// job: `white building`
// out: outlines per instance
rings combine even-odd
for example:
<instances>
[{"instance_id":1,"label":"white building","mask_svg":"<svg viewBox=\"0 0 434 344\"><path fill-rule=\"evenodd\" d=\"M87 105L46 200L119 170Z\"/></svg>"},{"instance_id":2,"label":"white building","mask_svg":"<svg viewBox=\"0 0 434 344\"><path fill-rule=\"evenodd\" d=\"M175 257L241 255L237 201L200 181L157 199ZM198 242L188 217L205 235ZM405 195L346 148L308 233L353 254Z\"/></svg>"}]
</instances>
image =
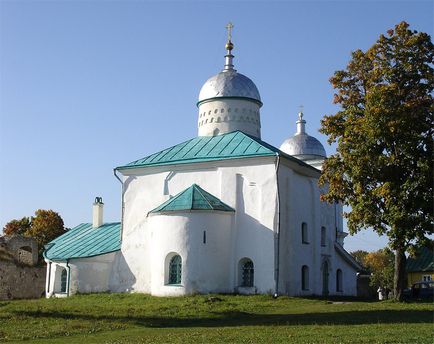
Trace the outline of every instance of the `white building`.
<instances>
[{"instance_id":1,"label":"white building","mask_svg":"<svg viewBox=\"0 0 434 344\"><path fill-rule=\"evenodd\" d=\"M47 264L47 296L102 291L125 292L141 292L161 296L201 293L257 293L299 295L356 295L356 272L360 267L343 248L344 237L341 205L321 203L318 181L321 165L326 155L320 142L307 134L301 112L297 124L297 133L283 143L280 150L261 140L260 110L262 103L257 87L250 79L236 71L233 65L232 42L228 39L224 69L204 83L199 96L198 136L174 146L115 169L115 175L122 184L122 223L102 224L102 199L96 198L93 223L83 224L72 229L49 244L45 253Z\"/></svg>"}]
</instances>

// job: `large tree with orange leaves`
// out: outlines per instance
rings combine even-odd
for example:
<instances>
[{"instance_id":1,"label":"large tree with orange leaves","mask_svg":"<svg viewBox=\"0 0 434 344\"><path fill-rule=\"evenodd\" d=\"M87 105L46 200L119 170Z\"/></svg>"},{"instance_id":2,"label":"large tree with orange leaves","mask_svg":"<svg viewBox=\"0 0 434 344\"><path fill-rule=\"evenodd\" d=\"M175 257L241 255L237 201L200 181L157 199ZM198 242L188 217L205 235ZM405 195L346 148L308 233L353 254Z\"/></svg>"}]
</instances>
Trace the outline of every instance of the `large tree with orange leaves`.
<instances>
[{"instance_id":1,"label":"large tree with orange leaves","mask_svg":"<svg viewBox=\"0 0 434 344\"><path fill-rule=\"evenodd\" d=\"M395 251L394 293L396 299L401 300L405 276L406 251L417 245L425 243L428 235L433 234L433 137L434 131L433 106L433 45L428 34L411 30L406 22L401 22L395 28L380 36L376 43L366 51L356 50L345 70L337 71L330 80L336 91L334 102L342 108L336 114L323 117L321 132L327 135L329 143L337 142L337 152L324 162L320 183L329 185L328 192L321 197L330 202L340 201L351 208L346 214L349 230L352 234L364 228L373 228L379 235L388 235L390 247Z\"/></svg>"}]
</instances>

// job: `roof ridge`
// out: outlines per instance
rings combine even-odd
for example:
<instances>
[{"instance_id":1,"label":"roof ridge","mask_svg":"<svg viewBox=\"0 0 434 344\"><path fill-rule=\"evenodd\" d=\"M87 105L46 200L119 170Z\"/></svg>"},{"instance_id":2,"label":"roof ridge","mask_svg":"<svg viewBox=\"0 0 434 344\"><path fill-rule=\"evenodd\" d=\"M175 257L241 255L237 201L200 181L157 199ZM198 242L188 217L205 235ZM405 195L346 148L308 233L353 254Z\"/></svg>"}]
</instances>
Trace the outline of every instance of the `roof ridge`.
<instances>
[{"instance_id":1,"label":"roof ridge","mask_svg":"<svg viewBox=\"0 0 434 344\"><path fill-rule=\"evenodd\" d=\"M205 200L207 202L211 209L215 209L214 208L208 200L206 196L200 191L202 191L206 192L206 191L202 189L199 185L195 184L194 185L198 188L196 189Z\"/></svg>"},{"instance_id":2,"label":"roof ridge","mask_svg":"<svg viewBox=\"0 0 434 344\"><path fill-rule=\"evenodd\" d=\"M247 158L274 156L278 155L290 160L296 162L300 165L318 171L315 168L296 158L285 153L268 143L258 138L239 130L215 136L199 136L182 142L138 160L136 160L125 165L114 168L120 171L129 169L162 166L186 164ZM250 143L246 141L250 139Z\"/></svg>"},{"instance_id":3,"label":"roof ridge","mask_svg":"<svg viewBox=\"0 0 434 344\"><path fill-rule=\"evenodd\" d=\"M168 200L157 207L148 212L148 214L155 213L175 211L196 210L205 210L226 211L230 211L234 212L235 210L217 197L202 188L198 184L194 183L191 186L180 192L176 196ZM179 195L180 199L179 202L175 202ZM192 192L188 195L187 192ZM184 198L180 196L185 195Z\"/></svg>"}]
</instances>

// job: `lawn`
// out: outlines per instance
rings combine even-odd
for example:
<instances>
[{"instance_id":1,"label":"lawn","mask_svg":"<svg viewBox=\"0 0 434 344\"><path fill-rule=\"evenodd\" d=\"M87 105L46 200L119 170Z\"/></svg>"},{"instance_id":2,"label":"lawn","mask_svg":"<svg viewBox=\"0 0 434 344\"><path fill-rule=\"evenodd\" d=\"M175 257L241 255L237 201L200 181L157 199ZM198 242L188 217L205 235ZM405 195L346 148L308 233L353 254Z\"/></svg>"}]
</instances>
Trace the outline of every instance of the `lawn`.
<instances>
[{"instance_id":1,"label":"lawn","mask_svg":"<svg viewBox=\"0 0 434 344\"><path fill-rule=\"evenodd\" d=\"M92 294L74 296L67 299L43 299L0 302L0 342L67 343L253 343L433 343L433 303L414 303L335 301L281 297L275 300L269 296L234 296L224 295L159 298L141 294Z\"/></svg>"}]
</instances>

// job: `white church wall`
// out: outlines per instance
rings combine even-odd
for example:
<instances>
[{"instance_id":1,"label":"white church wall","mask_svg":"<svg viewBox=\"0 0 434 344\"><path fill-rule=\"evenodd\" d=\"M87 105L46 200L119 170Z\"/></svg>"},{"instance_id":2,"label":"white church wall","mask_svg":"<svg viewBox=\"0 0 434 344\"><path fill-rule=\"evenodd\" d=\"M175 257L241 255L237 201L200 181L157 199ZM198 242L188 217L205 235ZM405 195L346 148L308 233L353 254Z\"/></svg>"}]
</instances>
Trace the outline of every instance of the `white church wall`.
<instances>
[{"instance_id":1,"label":"white church wall","mask_svg":"<svg viewBox=\"0 0 434 344\"><path fill-rule=\"evenodd\" d=\"M161 296L171 296L187 294L216 292L221 293L233 292L229 277L230 265L230 244L233 213L229 212L177 212L173 214L157 214L150 216L148 223L151 233L152 240L151 255L151 294ZM179 255L182 259L182 276L180 286L169 285L168 267L170 260L174 255Z\"/></svg>"},{"instance_id":2,"label":"white church wall","mask_svg":"<svg viewBox=\"0 0 434 344\"><path fill-rule=\"evenodd\" d=\"M238 288L241 283L241 272L239 268L239 264L242 259L248 258L254 263L254 286L257 293L273 293L275 288L274 261L274 244L277 216L277 194L275 166L271 165L268 176L250 174L244 173L241 169L235 176L235 183L234 190L237 190L234 238L235 245L234 252L234 283Z\"/></svg>"},{"instance_id":3,"label":"white church wall","mask_svg":"<svg viewBox=\"0 0 434 344\"><path fill-rule=\"evenodd\" d=\"M320 246L321 254L330 258L329 293L331 295L348 295L357 296L357 277L355 268L342 258L337 252L334 245L337 239L337 235L336 232L343 232L343 209L341 204L332 204L325 202L321 202L321 226L326 229L326 241L324 246ZM342 272L342 291L338 291L336 288L336 273L339 268Z\"/></svg>"},{"instance_id":4,"label":"white church wall","mask_svg":"<svg viewBox=\"0 0 434 344\"><path fill-rule=\"evenodd\" d=\"M329 287L330 295L342 295L357 296L357 272L352 265L351 265L345 260L336 252L334 253L333 258L332 268L330 272ZM342 272L342 290L338 291L336 287L336 275L339 268Z\"/></svg>"},{"instance_id":5,"label":"white church wall","mask_svg":"<svg viewBox=\"0 0 434 344\"><path fill-rule=\"evenodd\" d=\"M276 208L275 157L220 161L216 164L211 163L188 165L181 165L174 167L150 168L128 172L128 176L124 176L124 199L125 205L122 248L123 262L118 259L116 264L118 270L128 270L134 278L122 285L112 287L119 291L126 290L150 293L155 288L151 286L151 269L156 263L150 263L154 257L151 254L154 242L148 212L158 206L172 196L182 191L195 183L236 210L231 231L231 245L230 260L233 266L229 272L232 290L237 287L239 279L237 267L239 259L250 256L255 265L255 282L258 292L271 292L274 288L274 234L276 219ZM237 197L237 190L243 191L244 197ZM244 180L239 187L239 177ZM239 204L241 198L244 204Z\"/></svg>"},{"instance_id":6,"label":"white church wall","mask_svg":"<svg viewBox=\"0 0 434 344\"><path fill-rule=\"evenodd\" d=\"M101 292L110 290L109 282L116 253L110 253L93 257L77 259L72 259L67 263L66 261L58 262L53 262L47 261L47 297L55 296L60 297L66 296L66 294L72 295L78 292L82 293ZM61 272L66 269L67 275L66 291L61 291Z\"/></svg>"},{"instance_id":7,"label":"white church wall","mask_svg":"<svg viewBox=\"0 0 434 344\"><path fill-rule=\"evenodd\" d=\"M280 217L281 228L280 239L280 254L279 262L280 274L279 291L286 294L303 296L310 295L323 295L323 280L322 265L325 259L329 266L328 286L329 294L346 295L355 295L356 278L354 269L337 255L334 247L336 226L342 231L342 214L338 205L330 204L320 201L320 189L317 183L318 179L314 177L308 177L296 172L286 164L281 164L279 169ZM336 293L335 287L336 277L336 271L339 267L343 273L343 292ZM308 266L308 290L302 290L302 266ZM302 223L307 224L308 243L303 243L302 236ZM321 230L324 226L326 235L324 246L321 242Z\"/></svg>"},{"instance_id":8,"label":"white church wall","mask_svg":"<svg viewBox=\"0 0 434 344\"><path fill-rule=\"evenodd\" d=\"M309 178L291 170L283 164L279 180L286 180L286 190L282 190L283 195L287 195L286 205L281 208L281 217L285 219L280 230L285 233L281 247L287 247L286 252L288 255L281 257L286 265L285 271L286 275L281 275L282 282L281 286L285 288L286 292L291 295L309 295L317 293L317 284L318 277L315 272L318 268L318 261L320 258L320 254L317 244L318 239L316 230L319 220L319 205L316 201L315 179ZM304 291L302 288L302 266L308 266L308 277L309 282ZM303 222L306 226L307 236L303 243L302 232Z\"/></svg>"},{"instance_id":9,"label":"white church wall","mask_svg":"<svg viewBox=\"0 0 434 344\"><path fill-rule=\"evenodd\" d=\"M70 277L70 286L69 293L74 294L78 292L83 293L98 292L109 291L109 281L115 256L115 253L109 253L93 257L78 259L72 259L69 263L71 276Z\"/></svg>"}]
</instances>

